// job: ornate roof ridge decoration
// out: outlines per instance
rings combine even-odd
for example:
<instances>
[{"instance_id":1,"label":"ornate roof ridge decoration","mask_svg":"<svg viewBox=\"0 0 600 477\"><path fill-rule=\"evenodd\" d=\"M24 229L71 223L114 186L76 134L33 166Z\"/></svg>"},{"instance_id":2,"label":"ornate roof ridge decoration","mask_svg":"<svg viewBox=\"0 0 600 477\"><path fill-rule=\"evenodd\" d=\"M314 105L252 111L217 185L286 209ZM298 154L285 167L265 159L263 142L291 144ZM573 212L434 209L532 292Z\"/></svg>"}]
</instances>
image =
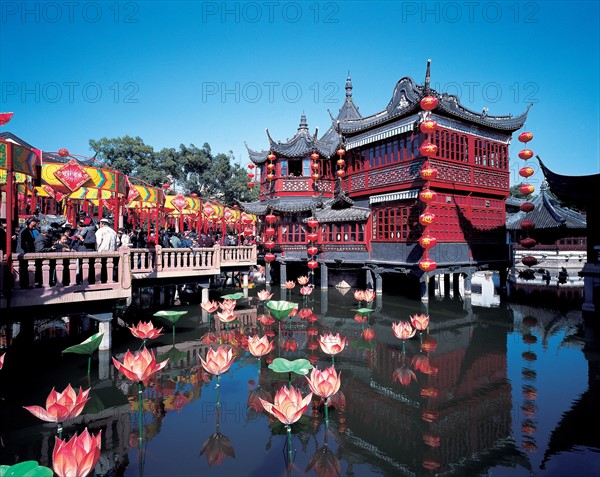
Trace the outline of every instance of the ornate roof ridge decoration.
<instances>
[{"instance_id":1,"label":"ornate roof ridge decoration","mask_svg":"<svg viewBox=\"0 0 600 477\"><path fill-rule=\"evenodd\" d=\"M356 222L368 220L371 212L368 208L353 206L341 209L335 209L328 205L322 209L315 211L315 217L320 223L343 222Z\"/></svg>"},{"instance_id":2,"label":"ornate roof ridge decoration","mask_svg":"<svg viewBox=\"0 0 600 477\"><path fill-rule=\"evenodd\" d=\"M542 161L540 157L536 156L546 180L551 190L558 198L563 203L583 209L597 205L597 196L600 185L600 174L573 176L569 176L558 174L549 169Z\"/></svg>"},{"instance_id":3,"label":"ornate roof ridge decoration","mask_svg":"<svg viewBox=\"0 0 600 477\"><path fill-rule=\"evenodd\" d=\"M487 107L480 114L461 105L458 96L443 93L439 93L429 87L429 62L424 86L417 85L411 77L403 77L396 84L392 97L384 110L369 116L353 119L341 120L340 129L341 134L357 133L383 123L392 121L398 118L407 116L412 113L420 110L420 99L428 94L437 97L439 102L435 112L439 114L444 113L449 116L454 117L497 130L513 132L521 128L524 124L532 104L528 105L526 111L515 118L511 115L497 116L491 116L487 114Z\"/></svg>"},{"instance_id":4,"label":"ornate roof ridge decoration","mask_svg":"<svg viewBox=\"0 0 600 477\"><path fill-rule=\"evenodd\" d=\"M540 189L540 193L530 201L535 205L535 209L528 213L521 211L515 213L507 216L506 226L508 230L520 230L520 225L522 221L526 220L535 222L535 230L565 227L569 229L585 229L588 225L585 217L577 211L564 207L548 193L548 188L545 184Z\"/></svg>"},{"instance_id":5,"label":"ornate roof ridge decoration","mask_svg":"<svg viewBox=\"0 0 600 477\"><path fill-rule=\"evenodd\" d=\"M339 209L344 208L352 207L354 205L354 201L346 195L342 189L336 196L331 199L326 203L326 207L337 208Z\"/></svg>"},{"instance_id":6,"label":"ornate roof ridge decoration","mask_svg":"<svg viewBox=\"0 0 600 477\"><path fill-rule=\"evenodd\" d=\"M281 198L282 197L272 198L268 198L264 200L253 202L239 202L240 206L245 212L257 215L265 215L268 210L286 213L308 212L323 207L323 195L315 197Z\"/></svg>"}]
</instances>

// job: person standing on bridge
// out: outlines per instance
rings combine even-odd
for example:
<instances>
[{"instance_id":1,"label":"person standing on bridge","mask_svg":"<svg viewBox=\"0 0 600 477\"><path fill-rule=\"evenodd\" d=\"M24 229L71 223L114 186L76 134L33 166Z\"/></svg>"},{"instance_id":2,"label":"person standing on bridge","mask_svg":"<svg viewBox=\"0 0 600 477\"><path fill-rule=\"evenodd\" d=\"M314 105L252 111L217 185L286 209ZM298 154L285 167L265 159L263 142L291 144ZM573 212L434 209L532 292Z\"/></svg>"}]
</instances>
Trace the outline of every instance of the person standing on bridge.
<instances>
[{"instance_id":1,"label":"person standing on bridge","mask_svg":"<svg viewBox=\"0 0 600 477\"><path fill-rule=\"evenodd\" d=\"M104 218L99 221L99 229L95 232L96 240L96 249L98 252L113 251L117 250L117 234L114 229L110 225L110 221ZM108 280L107 267L107 259L102 257L101 261L102 265L101 270L101 282L105 284ZM116 281L118 274L118 257L114 259L113 276L113 281Z\"/></svg>"}]
</instances>

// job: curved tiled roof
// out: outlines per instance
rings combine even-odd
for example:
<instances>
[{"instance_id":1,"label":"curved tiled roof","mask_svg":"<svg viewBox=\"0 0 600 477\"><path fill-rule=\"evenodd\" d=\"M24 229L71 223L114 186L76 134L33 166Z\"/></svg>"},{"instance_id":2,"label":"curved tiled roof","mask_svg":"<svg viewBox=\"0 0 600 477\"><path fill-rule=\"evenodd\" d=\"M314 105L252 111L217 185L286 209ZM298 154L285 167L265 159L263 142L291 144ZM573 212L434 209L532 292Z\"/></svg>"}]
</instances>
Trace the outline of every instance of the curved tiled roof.
<instances>
[{"instance_id":1,"label":"curved tiled roof","mask_svg":"<svg viewBox=\"0 0 600 477\"><path fill-rule=\"evenodd\" d=\"M245 212L257 215L264 215L269 211L295 213L300 212L313 211L318 207L323 207L323 201L322 197L299 197L297 198L270 198L265 200L247 203L245 202L240 202L240 205Z\"/></svg>"},{"instance_id":2,"label":"curved tiled roof","mask_svg":"<svg viewBox=\"0 0 600 477\"><path fill-rule=\"evenodd\" d=\"M504 131L513 132L522 127L526 120L530 105L525 112L516 117L509 116L489 116L487 112L477 113L461 105L457 96L444 93L439 93L427 86L417 85L411 77L403 77L396 85L392 97L384 111L362 118L345 120L340 122L340 133L345 134L354 134L409 115L421 110L419 101L427 94L435 96L439 101L435 113L453 117L489 128Z\"/></svg>"},{"instance_id":3,"label":"curved tiled roof","mask_svg":"<svg viewBox=\"0 0 600 477\"><path fill-rule=\"evenodd\" d=\"M583 209L597 204L598 192L600 189L600 174L587 175L581 176L567 176L558 174L550 170L542 161L539 156L536 156L546 179L552 192L564 203Z\"/></svg>"},{"instance_id":4,"label":"curved tiled roof","mask_svg":"<svg viewBox=\"0 0 600 477\"><path fill-rule=\"evenodd\" d=\"M587 227L586 218L578 212L561 206L558 202L547 193L547 187L543 185L540 190L540 192L531 202L536 206L533 211L528 213L520 211L507 216L506 227L509 230L520 230L520 226L523 221L534 221L536 230L563 227L571 229L584 229Z\"/></svg>"}]
</instances>

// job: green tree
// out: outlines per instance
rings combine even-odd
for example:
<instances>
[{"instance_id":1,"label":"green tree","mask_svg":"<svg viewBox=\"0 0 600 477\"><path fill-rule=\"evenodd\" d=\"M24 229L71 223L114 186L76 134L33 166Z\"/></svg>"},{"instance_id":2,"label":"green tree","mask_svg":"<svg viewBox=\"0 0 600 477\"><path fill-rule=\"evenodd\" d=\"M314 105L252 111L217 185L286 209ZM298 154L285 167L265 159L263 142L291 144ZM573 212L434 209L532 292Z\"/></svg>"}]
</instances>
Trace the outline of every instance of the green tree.
<instances>
[{"instance_id":1,"label":"green tree","mask_svg":"<svg viewBox=\"0 0 600 477\"><path fill-rule=\"evenodd\" d=\"M110 139L105 137L99 140L89 140L90 147L96 154L96 159L105 165L109 168L117 170L129 176L141 178L139 174L154 162L155 154L152 146L146 145L140 137L122 136L124 137Z\"/></svg>"}]
</instances>

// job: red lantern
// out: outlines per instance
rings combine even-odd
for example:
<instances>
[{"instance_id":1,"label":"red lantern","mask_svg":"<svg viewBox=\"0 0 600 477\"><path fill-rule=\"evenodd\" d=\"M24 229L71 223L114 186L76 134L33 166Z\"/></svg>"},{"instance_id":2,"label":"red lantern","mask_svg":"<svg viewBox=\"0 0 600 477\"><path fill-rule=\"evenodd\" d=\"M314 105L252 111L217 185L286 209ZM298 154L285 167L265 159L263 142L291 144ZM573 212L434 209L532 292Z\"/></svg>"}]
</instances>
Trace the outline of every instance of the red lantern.
<instances>
[{"instance_id":1,"label":"red lantern","mask_svg":"<svg viewBox=\"0 0 600 477\"><path fill-rule=\"evenodd\" d=\"M428 95L421 99L420 104L421 108L426 111L430 111L434 109L438 106L438 100L435 96Z\"/></svg>"},{"instance_id":2,"label":"red lantern","mask_svg":"<svg viewBox=\"0 0 600 477\"><path fill-rule=\"evenodd\" d=\"M255 174L253 173L248 173L247 175L250 180L254 178L255 176Z\"/></svg>"},{"instance_id":3,"label":"red lantern","mask_svg":"<svg viewBox=\"0 0 600 477\"><path fill-rule=\"evenodd\" d=\"M270 240L263 243L264 247L268 249L268 250L272 250L275 246L276 245L274 241Z\"/></svg>"},{"instance_id":4,"label":"red lantern","mask_svg":"<svg viewBox=\"0 0 600 477\"><path fill-rule=\"evenodd\" d=\"M265 220L267 223L272 224L276 222L277 218L276 216L272 214L269 214L265 216Z\"/></svg>"},{"instance_id":5,"label":"red lantern","mask_svg":"<svg viewBox=\"0 0 600 477\"><path fill-rule=\"evenodd\" d=\"M69 155L69 151L65 148L61 148L60 150L59 148L58 155L61 157L68 157Z\"/></svg>"},{"instance_id":6,"label":"red lantern","mask_svg":"<svg viewBox=\"0 0 600 477\"><path fill-rule=\"evenodd\" d=\"M318 252L318 248L314 246L309 246L311 247L308 247L307 251L309 255L316 255Z\"/></svg>"},{"instance_id":7,"label":"red lantern","mask_svg":"<svg viewBox=\"0 0 600 477\"><path fill-rule=\"evenodd\" d=\"M307 224L312 228L316 228L319 224L317 220L314 218L312 217L308 219Z\"/></svg>"},{"instance_id":8,"label":"red lantern","mask_svg":"<svg viewBox=\"0 0 600 477\"><path fill-rule=\"evenodd\" d=\"M313 161L317 161L319 158L320 157L318 153L314 152L311 154L311 158Z\"/></svg>"},{"instance_id":9,"label":"red lantern","mask_svg":"<svg viewBox=\"0 0 600 477\"><path fill-rule=\"evenodd\" d=\"M274 236L276 231L275 228L271 227L267 227L265 230L265 234L267 237L271 237Z\"/></svg>"},{"instance_id":10,"label":"red lantern","mask_svg":"<svg viewBox=\"0 0 600 477\"><path fill-rule=\"evenodd\" d=\"M310 268L312 270L316 269L319 265L317 261L313 260L310 260L307 264L308 268Z\"/></svg>"},{"instance_id":11,"label":"red lantern","mask_svg":"<svg viewBox=\"0 0 600 477\"><path fill-rule=\"evenodd\" d=\"M275 175L272 173L268 173L267 175L267 179L270 181L274 180L275 179Z\"/></svg>"},{"instance_id":12,"label":"red lantern","mask_svg":"<svg viewBox=\"0 0 600 477\"><path fill-rule=\"evenodd\" d=\"M275 168L275 164L271 163L270 162L267 166L267 170L269 171L273 171Z\"/></svg>"},{"instance_id":13,"label":"red lantern","mask_svg":"<svg viewBox=\"0 0 600 477\"><path fill-rule=\"evenodd\" d=\"M437 244L437 239L434 237L427 236L423 236L419 238L419 243L422 248L427 249L435 247Z\"/></svg>"},{"instance_id":14,"label":"red lantern","mask_svg":"<svg viewBox=\"0 0 600 477\"><path fill-rule=\"evenodd\" d=\"M316 180L315 181L319 179L319 177L320 177L318 173L313 173L311 177L314 179L312 180Z\"/></svg>"},{"instance_id":15,"label":"red lantern","mask_svg":"<svg viewBox=\"0 0 600 477\"><path fill-rule=\"evenodd\" d=\"M432 224L435 220L435 214L431 213L424 213L419 216L419 220L420 224L424 226L428 226Z\"/></svg>"},{"instance_id":16,"label":"red lantern","mask_svg":"<svg viewBox=\"0 0 600 477\"><path fill-rule=\"evenodd\" d=\"M433 180L437 177L438 173L438 170L432 167L427 167L422 169L421 169L420 173L421 177L422 178L426 180Z\"/></svg>"},{"instance_id":17,"label":"red lantern","mask_svg":"<svg viewBox=\"0 0 600 477\"><path fill-rule=\"evenodd\" d=\"M527 249L534 248L537 243L535 239L531 238L525 238L521 240L520 241L520 245Z\"/></svg>"},{"instance_id":18,"label":"red lantern","mask_svg":"<svg viewBox=\"0 0 600 477\"><path fill-rule=\"evenodd\" d=\"M432 143L426 141L420 146L419 151L421 155L429 157L430 156L434 156L436 155L438 150L438 146Z\"/></svg>"},{"instance_id":19,"label":"red lantern","mask_svg":"<svg viewBox=\"0 0 600 477\"><path fill-rule=\"evenodd\" d=\"M311 168L315 171L317 171L319 168L319 164L317 162L313 162L311 166Z\"/></svg>"},{"instance_id":20,"label":"red lantern","mask_svg":"<svg viewBox=\"0 0 600 477\"><path fill-rule=\"evenodd\" d=\"M520 193L524 195L527 195L532 193L535 191L535 187L533 185L529 184L522 184L519 188Z\"/></svg>"},{"instance_id":21,"label":"red lantern","mask_svg":"<svg viewBox=\"0 0 600 477\"><path fill-rule=\"evenodd\" d=\"M535 257L531 256L527 256L522 258L521 263L529 267L535 266L538 262L538 261Z\"/></svg>"},{"instance_id":22,"label":"red lantern","mask_svg":"<svg viewBox=\"0 0 600 477\"><path fill-rule=\"evenodd\" d=\"M308 234L307 233L307 237L310 242L316 242L318 238L318 234L313 232Z\"/></svg>"},{"instance_id":23,"label":"red lantern","mask_svg":"<svg viewBox=\"0 0 600 477\"><path fill-rule=\"evenodd\" d=\"M244 211L241 215L241 221L246 225L248 225L252 223L253 221L252 217L247 214ZM212 211L211 214L212 216ZM212 210L212 207L211 208ZM206 215L206 212L205 213Z\"/></svg>"},{"instance_id":24,"label":"red lantern","mask_svg":"<svg viewBox=\"0 0 600 477\"><path fill-rule=\"evenodd\" d=\"M535 205L531 202L525 202L520 205L520 210L526 213L528 213L534 210L535 209Z\"/></svg>"},{"instance_id":25,"label":"red lantern","mask_svg":"<svg viewBox=\"0 0 600 477\"><path fill-rule=\"evenodd\" d=\"M248 182L247 185L249 188L253 188L255 184L254 182Z\"/></svg>"},{"instance_id":26,"label":"red lantern","mask_svg":"<svg viewBox=\"0 0 600 477\"><path fill-rule=\"evenodd\" d=\"M165 190L165 191L169 189L170 189L170 184L166 183L162 185L163 190Z\"/></svg>"},{"instance_id":27,"label":"red lantern","mask_svg":"<svg viewBox=\"0 0 600 477\"><path fill-rule=\"evenodd\" d=\"M437 266L437 264L434 260L428 259L424 259L419 262L419 266L422 271L427 272L435 270Z\"/></svg>"},{"instance_id":28,"label":"red lantern","mask_svg":"<svg viewBox=\"0 0 600 477\"><path fill-rule=\"evenodd\" d=\"M191 197L193 198L197 198L198 196L198 194L196 193L191 193Z\"/></svg>"},{"instance_id":29,"label":"red lantern","mask_svg":"<svg viewBox=\"0 0 600 477\"><path fill-rule=\"evenodd\" d=\"M519 170L519 175L522 177L527 178L531 176L535 173L535 170L530 166L525 166Z\"/></svg>"},{"instance_id":30,"label":"red lantern","mask_svg":"<svg viewBox=\"0 0 600 477\"><path fill-rule=\"evenodd\" d=\"M252 170L253 169L255 168L255 164L253 163L249 163L247 167Z\"/></svg>"},{"instance_id":31,"label":"red lantern","mask_svg":"<svg viewBox=\"0 0 600 477\"><path fill-rule=\"evenodd\" d=\"M532 221L522 221L520 225L521 229L524 230L531 230L535 229L535 223Z\"/></svg>"},{"instance_id":32,"label":"red lantern","mask_svg":"<svg viewBox=\"0 0 600 477\"><path fill-rule=\"evenodd\" d=\"M346 152L343 148L339 148L336 152L338 156L344 156Z\"/></svg>"},{"instance_id":33,"label":"red lantern","mask_svg":"<svg viewBox=\"0 0 600 477\"><path fill-rule=\"evenodd\" d=\"M340 177L344 176L345 173L343 169L340 169L336 171L337 176Z\"/></svg>"},{"instance_id":34,"label":"red lantern","mask_svg":"<svg viewBox=\"0 0 600 477\"><path fill-rule=\"evenodd\" d=\"M420 196L420 200L428 204L434 201L437 197L437 196L436 192L435 192L430 189L423 189L420 193L419 198Z\"/></svg>"},{"instance_id":35,"label":"red lantern","mask_svg":"<svg viewBox=\"0 0 600 477\"><path fill-rule=\"evenodd\" d=\"M435 131L437 127L437 122L433 120L425 120L427 121L423 121L420 125L420 131L425 134L429 134L435 132Z\"/></svg>"},{"instance_id":36,"label":"red lantern","mask_svg":"<svg viewBox=\"0 0 600 477\"><path fill-rule=\"evenodd\" d=\"M278 158L274 155L276 154L270 153L267 157L268 160L270 161L274 161Z\"/></svg>"},{"instance_id":37,"label":"red lantern","mask_svg":"<svg viewBox=\"0 0 600 477\"><path fill-rule=\"evenodd\" d=\"M527 131L520 134L519 133L518 140L521 142L526 143L532 140L533 138L533 134L530 132Z\"/></svg>"},{"instance_id":38,"label":"red lantern","mask_svg":"<svg viewBox=\"0 0 600 477\"><path fill-rule=\"evenodd\" d=\"M339 167L343 167L345 164L345 160L340 158L336 162Z\"/></svg>"},{"instance_id":39,"label":"red lantern","mask_svg":"<svg viewBox=\"0 0 600 477\"><path fill-rule=\"evenodd\" d=\"M252 228L250 227L245 227L243 231L243 233L246 237L247 236L253 235L254 232Z\"/></svg>"},{"instance_id":40,"label":"red lantern","mask_svg":"<svg viewBox=\"0 0 600 477\"><path fill-rule=\"evenodd\" d=\"M522 160L527 160L533 157L534 154L532 150L530 149L522 149L518 154L519 158L524 159Z\"/></svg>"},{"instance_id":41,"label":"red lantern","mask_svg":"<svg viewBox=\"0 0 600 477\"><path fill-rule=\"evenodd\" d=\"M266 262L270 262L269 263L275 260L275 258L276 258L274 254L269 252L270 253L265 254L264 258Z\"/></svg>"}]
</instances>

